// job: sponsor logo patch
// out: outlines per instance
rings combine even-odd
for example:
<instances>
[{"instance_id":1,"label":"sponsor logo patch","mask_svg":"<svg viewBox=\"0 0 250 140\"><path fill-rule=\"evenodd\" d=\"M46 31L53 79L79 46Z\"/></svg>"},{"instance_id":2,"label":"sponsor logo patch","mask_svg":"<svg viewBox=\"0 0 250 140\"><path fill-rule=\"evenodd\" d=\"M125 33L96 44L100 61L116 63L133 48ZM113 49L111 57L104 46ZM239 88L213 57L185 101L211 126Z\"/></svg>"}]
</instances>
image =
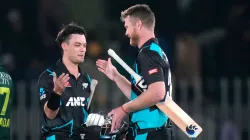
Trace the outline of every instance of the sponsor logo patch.
<instances>
[{"instance_id":1,"label":"sponsor logo patch","mask_svg":"<svg viewBox=\"0 0 250 140\"><path fill-rule=\"evenodd\" d=\"M153 69L148 71L149 76L150 75L158 72L158 69L156 68Z\"/></svg>"}]
</instances>

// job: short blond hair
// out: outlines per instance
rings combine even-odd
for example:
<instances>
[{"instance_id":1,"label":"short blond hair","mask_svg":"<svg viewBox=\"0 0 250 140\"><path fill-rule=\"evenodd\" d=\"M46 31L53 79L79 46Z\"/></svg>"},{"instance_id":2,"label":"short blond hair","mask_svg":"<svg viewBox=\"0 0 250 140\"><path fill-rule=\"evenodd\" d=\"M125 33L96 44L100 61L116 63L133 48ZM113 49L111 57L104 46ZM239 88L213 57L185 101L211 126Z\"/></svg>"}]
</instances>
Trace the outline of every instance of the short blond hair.
<instances>
[{"instance_id":1,"label":"short blond hair","mask_svg":"<svg viewBox=\"0 0 250 140\"><path fill-rule=\"evenodd\" d=\"M146 27L151 28L155 26L155 16L154 14L148 5L144 4L138 4L133 6L132 6L125 10L121 12L121 17L120 17L122 22L124 22L124 19L128 17L128 16L136 18L142 21L142 22Z\"/></svg>"}]
</instances>

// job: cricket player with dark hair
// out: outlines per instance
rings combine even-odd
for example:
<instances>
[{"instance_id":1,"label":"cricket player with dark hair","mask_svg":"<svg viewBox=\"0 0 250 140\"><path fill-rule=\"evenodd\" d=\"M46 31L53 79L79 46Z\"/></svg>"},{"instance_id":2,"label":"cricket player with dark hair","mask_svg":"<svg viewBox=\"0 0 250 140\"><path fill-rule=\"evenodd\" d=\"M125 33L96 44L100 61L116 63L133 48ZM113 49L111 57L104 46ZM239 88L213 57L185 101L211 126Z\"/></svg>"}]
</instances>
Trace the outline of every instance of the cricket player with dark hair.
<instances>
[{"instance_id":1,"label":"cricket player with dark hair","mask_svg":"<svg viewBox=\"0 0 250 140\"><path fill-rule=\"evenodd\" d=\"M91 127L84 127L88 118L90 110L87 108L91 91L90 87L92 83L90 82L92 81L89 75L85 73L80 69L79 64L84 62L84 59L87 45L86 38L86 34L85 29L76 24L72 23L63 27L61 31L58 34L56 40L58 44L62 50L62 58L53 66L44 71L40 76L38 82L38 87L37 89L40 94L41 114L42 133L43 139L48 140L77 140L84 139L99 140L100 136L100 130L96 130ZM87 125L90 126L94 125L98 126L102 125L92 122Z\"/></svg>"},{"instance_id":2,"label":"cricket player with dark hair","mask_svg":"<svg viewBox=\"0 0 250 140\"><path fill-rule=\"evenodd\" d=\"M11 116L11 112L13 97L14 90L13 86L13 82L11 77L1 63L0 65L0 140L10 140L10 130Z\"/></svg>"},{"instance_id":3,"label":"cricket player with dark hair","mask_svg":"<svg viewBox=\"0 0 250 140\"><path fill-rule=\"evenodd\" d=\"M121 13L121 19L124 23L126 30L125 35L130 38L130 45L138 47L138 52L136 60L134 64L133 69L136 73L142 76L145 81L141 86L145 87L148 90L141 92L135 88L135 80L131 75L131 79L130 83L124 76L122 76L112 64L110 58L107 60L97 60L96 64L99 71L103 72L108 78L114 81L124 94L130 101L117 108L112 110L109 114L112 118L112 125L111 132L119 128L120 128L121 123L127 115L129 115L130 121L130 128L128 132L127 140L173 140L173 132L167 116L159 109L154 105L164 100L166 96L172 97L172 91L170 66L167 58L160 46L154 33L155 23L155 16L148 5L138 4L130 7Z\"/></svg>"}]
</instances>

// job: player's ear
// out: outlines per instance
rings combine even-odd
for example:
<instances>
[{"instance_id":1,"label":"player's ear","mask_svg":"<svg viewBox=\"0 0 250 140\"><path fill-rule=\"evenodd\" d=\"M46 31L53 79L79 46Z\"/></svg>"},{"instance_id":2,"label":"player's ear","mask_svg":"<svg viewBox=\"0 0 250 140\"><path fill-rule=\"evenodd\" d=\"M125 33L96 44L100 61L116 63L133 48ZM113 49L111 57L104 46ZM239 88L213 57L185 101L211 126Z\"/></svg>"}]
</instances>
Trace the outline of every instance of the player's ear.
<instances>
[{"instance_id":1,"label":"player's ear","mask_svg":"<svg viewBox=\"0 0 250 140\"><path fill-rule=\"evenodd\" d=\"M67 51L67 46L66 42L62 42L61 45L61 46L63 50L63 51Z\"/></svg>"},{"instance_id":2,"label":"player's ear","mask_svg":"<svg viewBox=\"0 0 250 140\"><path fill-rule=\"evenodd\" d=\"M142 28L142 21L141 20L137 20L136 25L139 30L143 29Z\"/></svg>"}]
</instances>

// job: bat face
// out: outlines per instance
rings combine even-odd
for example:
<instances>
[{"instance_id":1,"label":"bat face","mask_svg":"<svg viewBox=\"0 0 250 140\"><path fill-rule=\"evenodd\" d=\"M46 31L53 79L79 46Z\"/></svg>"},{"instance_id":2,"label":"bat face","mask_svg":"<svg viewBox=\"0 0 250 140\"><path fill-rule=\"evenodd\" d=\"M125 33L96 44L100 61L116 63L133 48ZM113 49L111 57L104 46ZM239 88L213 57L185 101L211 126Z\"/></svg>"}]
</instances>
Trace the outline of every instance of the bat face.
<instances>
[{"instance_id":1,"label":"bat face","mask_svg":"<svg viewBox=\"0 0 250 140\"><path fill-rule=\"evenodd\" d=\"M157 106L157 107L165 113L171 120L173 122L191 139L193 139L197 137L202 131L203 129L181 108L170 98L168 97L167 96L165 102L158 103Z\"/></svg>"},{"instance_id":2,"label":"bat face","mask_svg":"<svg viewBox=\"0 0 250 140\"><path fill-rule=\"evenodd\" d=\"M98 81L94 79L92 79L91 81L91 85L90 89L91 87L90 91L91 89L90 97L87 108L89 110L90 105L93 97L96 86L98 83Z\"/></svg>"},{"instance_id":3,"label":"bat face","mask_svg":"<svg viewBox=\"0 0 250 140\"><path fill-rule=\"evenodd\" d=\"M198 127L194 124L192 124L186 127L186 132L191 139L197 137L198 133L201 133L198 131L200 131Z\"/></svg>"}]
</instances>

